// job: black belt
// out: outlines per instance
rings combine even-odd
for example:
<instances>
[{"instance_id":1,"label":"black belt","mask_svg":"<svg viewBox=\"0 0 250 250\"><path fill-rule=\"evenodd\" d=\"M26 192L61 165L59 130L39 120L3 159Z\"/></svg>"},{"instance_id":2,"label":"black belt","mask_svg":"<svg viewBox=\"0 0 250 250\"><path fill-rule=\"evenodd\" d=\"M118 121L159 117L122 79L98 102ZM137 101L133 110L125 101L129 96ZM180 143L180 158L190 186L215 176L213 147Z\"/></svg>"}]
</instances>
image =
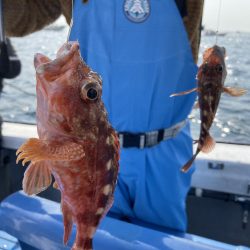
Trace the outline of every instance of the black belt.
<instances>
[{"instance_id":1,"label":"black belt","mask_svg":"<svg viewBox=\"0 0 250 250\"><path fill-rule=\"evenodd\" d=\"M144 133L138 133L122 132L118 132L119 139L120 143L120 147L128 148L131 147L136 147L141 149L147 147L151 147L157 144L163 140L166 140L175 137L179 132L185 125L186 124L186 120L184 120L180 122L169 128L156 130Z\"/></svg>"}]
</instances>

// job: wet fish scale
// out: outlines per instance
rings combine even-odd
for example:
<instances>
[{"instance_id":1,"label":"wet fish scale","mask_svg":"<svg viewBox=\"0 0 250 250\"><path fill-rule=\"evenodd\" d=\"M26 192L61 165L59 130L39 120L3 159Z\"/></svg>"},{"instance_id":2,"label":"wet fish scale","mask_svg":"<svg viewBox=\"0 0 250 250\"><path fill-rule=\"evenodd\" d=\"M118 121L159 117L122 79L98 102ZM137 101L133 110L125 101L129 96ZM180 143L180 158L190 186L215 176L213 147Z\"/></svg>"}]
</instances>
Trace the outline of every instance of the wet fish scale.
<instances>
[{"instance_id":1,"label":"wet fish scale","mask_svg":"<svg viewBox=\"0 0 250 250\"><path fill-rule=\"evenodd\" d=\"M114 191L118 172L119 150L119 144L117 136L114 130L108 122L107 113L101 99L102 82L99 76L91 70L82 60L80 56L78 43L66 43L59 49L56 60L51 60L40 53L35 56L35 66L37 74L37 123L39 139L29 139L17 152L19 160L31 160L30 165L24 176L23 187L28 194L33 194L41 192L51 184L51 173L57 182L53 185L61 191L61 199L64 224L64 244L68 241L71 232L73 221L77 227L77 234L72 250L87 250L92 249L92 238L101 219L105 215L112 204Z\"/></svg>"}]
</instances>

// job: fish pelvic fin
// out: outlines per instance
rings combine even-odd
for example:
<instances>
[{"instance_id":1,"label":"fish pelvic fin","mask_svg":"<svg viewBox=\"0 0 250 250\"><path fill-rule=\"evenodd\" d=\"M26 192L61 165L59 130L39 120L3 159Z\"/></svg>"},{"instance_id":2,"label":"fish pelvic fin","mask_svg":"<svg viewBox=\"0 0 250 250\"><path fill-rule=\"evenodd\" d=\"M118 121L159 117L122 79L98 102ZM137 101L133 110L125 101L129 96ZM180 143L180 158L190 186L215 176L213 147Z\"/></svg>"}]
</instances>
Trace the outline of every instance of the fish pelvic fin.
<instances>
[{"instance_id":1,"label":"fish pelvic fin","mask_svg":"<svg viewBox=\"0 0 250 250\"><path fill-rule=\"evenodd\" d=\"M193 163L200 151L200 150L201 149L197 148L196 152L188 162L181 168L181 172L185 173L188 172L188 171L191 167Z\"/></svg>"},{"instance_id":2,"label":"fish pelvic fin","mask_svg":"<svg viewBox=\"0 0 250 250\"><path fill-rule=\"evenodd\" d=\"M84 157L85 153L81 145L73 142L69 142L61 143L51 141L41 140L36 138L32 138L23 143L19 148L16 153L17 157L16 162L17 164L22 159L22 165L29 161L33 163L46 160L57 161L70 161L79 160Z\"/></svg>"},{"instance_id":3,"label":"fish pelvic fin","mask_svg":"<svg viewBox=\"0 0 250 250\"><path fill-rule=\"evenodd\" d=\"M72 214L69 207L68 207L67 203L63 201L63 199L62 198L61 207L62 212L63 216L64 230L64 235L63 239L64 245L67 245L72 229L73 223L73 219Z\"/></svg>"},{"instance_id":4,"label":"fish pelvic fin","mask_svg":"<svg viewBox=\"0 0 250 250\"><path fill-rule=\"evenodd\" d=\"M204 153L210 153L214 148L216 144L215 140L209 135L211 134L208 134L205 139L204 141L204 145L201 147L201 151Z\"/></svg>"},{"instance_id":5,"label":"fish pelvic fin","mask_svg":"<svg viewBox=\"0 0 250 250\"><path fill-rule=\"evenodd\" d=\"M29 195L37 194L43 191L49 187L52 181L51 174L50 170L48 168L45 164L45 162L35 162L37 163L32 163L30 164L25 172L22 185L23 187L24 192Z\"/></svg>"},{"instance_id":6,"label":"fish pelvic fin","mask_svg":"<svg viewBox=\"0 0 250 250\"><path fill-rule=\"evenodd\" d=\"M236 96L241 96L247 93L247 90L246 90L242 88L228 87L224 86L226 87L223 87L223 92L227 93L228 94L231 96L238 97Z\"/></svg>"},{"instance_id":7,"label":"fish pelvic fin","mask_svg":"<svg viewBox=\"0 0 250 250\"><path fill-rule=\"evenodd\" d=\"M194 88L190 90L177 93L171 94L170 97L179 96L185 95L189 94L198 90L197 86L196 88Z\"/></svg>"}]
</instances>

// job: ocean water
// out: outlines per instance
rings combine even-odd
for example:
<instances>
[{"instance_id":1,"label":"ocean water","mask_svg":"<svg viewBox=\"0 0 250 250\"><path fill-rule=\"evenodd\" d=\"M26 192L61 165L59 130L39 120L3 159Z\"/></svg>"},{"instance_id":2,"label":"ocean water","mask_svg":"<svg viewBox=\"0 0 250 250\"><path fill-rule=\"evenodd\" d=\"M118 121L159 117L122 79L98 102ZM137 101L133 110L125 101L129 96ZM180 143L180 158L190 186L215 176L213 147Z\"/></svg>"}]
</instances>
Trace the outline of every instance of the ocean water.
<instances>
[{"instance_id":1,"label":"ocean water","mask_svg":"<svg viewBox=\"0 0 250 250\"><path fill-rule=\"evenodd\" d=\"M227 52L227 58L226 62L227 66L228 74L225 85L229 86L242 87L248 90L247 94L241 97L231 97L223 93L214 123L211 129L211 135L218 141L237 143L250 144L250 69L250 33L231 32L222 36L218 36L218 40L217 44L226 48ZM5 80L3 92L0 98L0 114L4 120L8 121L34 124L36 122L35 113L36 104L35 87L35 74L33 64L33 58L35 53L40 52L54 59L57 50L66 39L68 31L68 28L62 19L41 31L32 34L23 38L11 38L12 42L22 63L22 72L18 77L12 80ZM192 132L194 139L198 138L200 129L199 110L193 110L190 115ZM206 48L213 46L215 42L215 36L202 34L199 59L200 62L202 54Z\"/></svg>"}]
</instances>

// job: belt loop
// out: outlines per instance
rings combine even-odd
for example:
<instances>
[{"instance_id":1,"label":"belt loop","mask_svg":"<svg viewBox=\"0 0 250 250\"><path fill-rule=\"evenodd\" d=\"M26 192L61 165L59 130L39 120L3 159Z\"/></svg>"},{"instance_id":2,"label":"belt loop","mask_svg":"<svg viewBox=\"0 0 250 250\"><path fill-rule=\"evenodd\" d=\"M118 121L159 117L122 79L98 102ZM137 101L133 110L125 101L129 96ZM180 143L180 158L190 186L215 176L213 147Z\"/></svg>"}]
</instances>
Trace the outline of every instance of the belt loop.
<instances>
[{"instance_id":1,"label":"belt loop","mask_svg":"<svg viewBox=\"0 0 250 250\"><path fill-rule=\"evenodd\" d=\"M140 137L140 149L143 149L145 146L145 134L141 134Z\"/></svg>"},{"instance_id":2,"label":"belt loop","mask_svg":"<svg viewBox=\"0 0 250 250\"><path fill-rule=\"evenodd\" d=\"M179 126L177 126L173 128L172 133L172 138L176 136L178 131L179 131Z\"/></svg>"},{"instance_id":3,"label":"belt loop","mask_svg":"<svg viewBox=\"0 0 250 250\"><path fill-rule=\"evenodd\" d=\"M124 139L124 135L120 133L119 134L119 139L120 147L123 147Z\"/></svg>"}]
</instances>

